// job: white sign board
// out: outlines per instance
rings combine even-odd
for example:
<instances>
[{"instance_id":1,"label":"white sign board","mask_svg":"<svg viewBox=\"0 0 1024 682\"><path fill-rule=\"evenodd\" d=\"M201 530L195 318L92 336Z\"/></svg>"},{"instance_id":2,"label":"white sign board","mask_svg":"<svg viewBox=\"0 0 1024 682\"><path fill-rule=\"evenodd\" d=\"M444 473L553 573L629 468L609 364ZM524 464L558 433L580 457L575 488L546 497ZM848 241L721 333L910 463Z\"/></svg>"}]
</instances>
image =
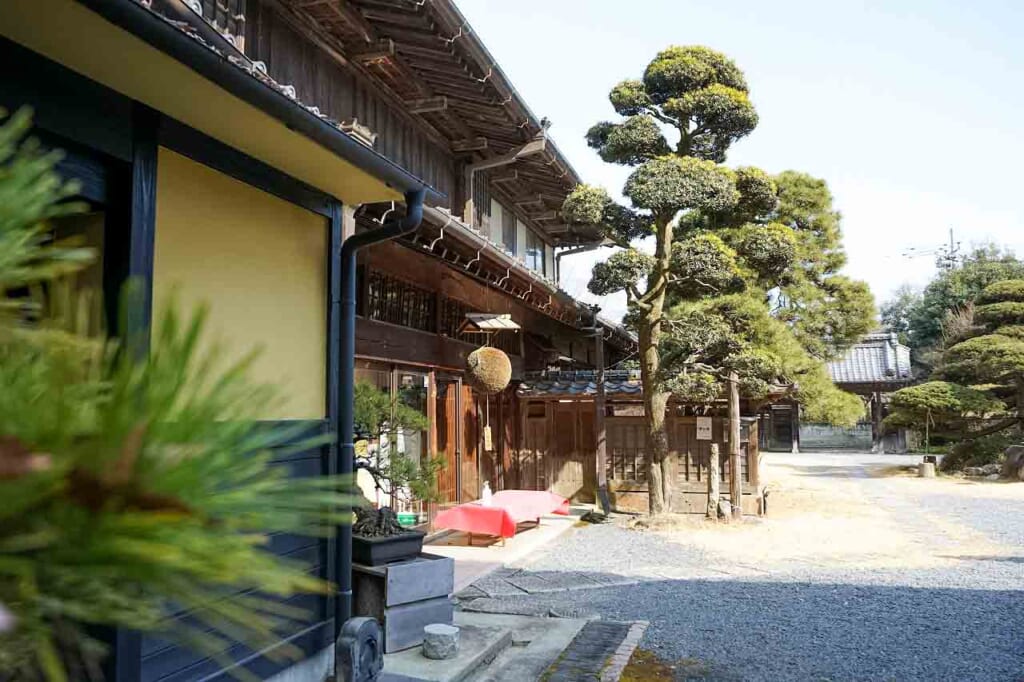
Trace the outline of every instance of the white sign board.
<instances>
[{"instance_id":1,"label":"white sign board","mask_svg":"<svg viewBox=\"0 0 1024 682\"><path fill-rule=\"evenodd\" d=\"M696 436L697 440L712 441L712 417L696 417Z\"/></svg>"}]
</instances>

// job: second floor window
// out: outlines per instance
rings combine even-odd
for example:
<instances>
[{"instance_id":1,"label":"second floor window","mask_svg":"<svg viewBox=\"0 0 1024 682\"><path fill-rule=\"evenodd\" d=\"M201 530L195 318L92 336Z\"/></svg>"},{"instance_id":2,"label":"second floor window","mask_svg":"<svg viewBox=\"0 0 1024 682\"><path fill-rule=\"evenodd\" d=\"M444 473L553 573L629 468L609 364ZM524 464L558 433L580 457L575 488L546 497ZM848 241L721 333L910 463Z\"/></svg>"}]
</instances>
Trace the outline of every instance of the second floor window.
<instances>
[{"instance_id":1,"label":"second floor window","mask_svg":"<svg viewBox=\"0 0 1024 682\"><path fill-rule=\"evenodd\" d=\"M545 251L545 244L536 234L531 231L527 231L526 236L526 251L525 256L526 265L531 269L542 274L546 274Z\"/></svg>"},{"instance_id":2,"label":"second floor window","mask_svg":"<svg viewBox=\"0 0 1024 682\"><path fill-rule=\"evenodd\" d=\"M516 215L511 211L506 209L502 211L502 243L504 248L515 255L517 247L516 241L517 225Z\"/></svg>"}]
</instances>

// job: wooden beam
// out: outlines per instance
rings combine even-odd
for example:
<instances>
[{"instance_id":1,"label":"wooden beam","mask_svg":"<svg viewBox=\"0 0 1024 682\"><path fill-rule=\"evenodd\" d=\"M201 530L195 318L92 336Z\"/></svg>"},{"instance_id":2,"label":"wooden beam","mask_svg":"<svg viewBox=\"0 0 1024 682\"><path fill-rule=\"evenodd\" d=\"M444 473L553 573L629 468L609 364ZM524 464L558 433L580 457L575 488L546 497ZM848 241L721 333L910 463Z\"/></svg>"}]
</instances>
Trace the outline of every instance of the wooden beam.
<instances>
[{"instance_id":1,"label":"wooden beam","mask_svg":"<svg viewBox=\"0 0 1024 682\"><path fill-rule=\"evenodd\" d=\"M416 114L420 114L432 112L445 111L448 107L448 99L444 96L437 96L433 97L423 98L406 101L406 105L410 113Z\"/></svg>"},{"instance_id":2,"label":"wooden beam","mask_svg":"<svg viewBox=\"0 0 1024 682\"><path fill-rule=\"evenodd\" d=\"M484 137L475 137L470 139L454 140L451 145L453 152L461 152L480 151L488 149L488 140Z\"/></svg>"},{"instance_id":3,"label":"wooden beam","mask_svg":"<svg viewBox=\"0 0 1024 682\"><path fill-rule=\"evenodd\" d=\"M540 214L534 215L529 216L531 220L536 221L543 221L556 220L560 218L560 215L558 211L551 211Z\"/></svg>"},{"instance_id":4,"label":"wooden beam","mask_svg":"<svg viewBox=\"0 0 1024 682\"><path fill-rule=\"evenodd\" d=\"M384 39L377 42L371 46L359 51L351 51L350 58L364 65L369 64L384 59L391 59L395 57L396 51L395 45L393 41L389 39Z\"/></svg>"},{"instance_id":5,"label":"wooden beam","mask_svg":"<svg viewBox=\"0 0 1024 682\"><path fill-rule=\"evenodd\" d=\"M491 176L491 183L503 183L515 181L519 180L519 174L517 170L512 170L500 175Z\"/></svg>"}]
</instances>

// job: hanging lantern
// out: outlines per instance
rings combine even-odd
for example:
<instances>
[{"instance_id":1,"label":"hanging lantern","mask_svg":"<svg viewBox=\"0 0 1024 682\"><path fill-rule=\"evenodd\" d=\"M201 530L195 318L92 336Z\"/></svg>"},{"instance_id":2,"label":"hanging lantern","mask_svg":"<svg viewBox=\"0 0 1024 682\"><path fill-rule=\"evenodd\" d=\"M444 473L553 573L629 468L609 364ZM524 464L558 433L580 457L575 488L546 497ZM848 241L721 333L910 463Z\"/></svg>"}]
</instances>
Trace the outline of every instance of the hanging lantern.
<instances>
[{"instance_id":1,"label":"hanging lantern","mask_svg":"<svg viewBox=\"0 0 1024 682\"><path fill-rule=\"evenodd\" d=\"M492 395L500 392L506 388L510 382L512 369L509 357L501 350L491 347L480 347L468 355L466 362L467 380L469 384L479 392L485 395Z\"/></svg>"}]
</instances>

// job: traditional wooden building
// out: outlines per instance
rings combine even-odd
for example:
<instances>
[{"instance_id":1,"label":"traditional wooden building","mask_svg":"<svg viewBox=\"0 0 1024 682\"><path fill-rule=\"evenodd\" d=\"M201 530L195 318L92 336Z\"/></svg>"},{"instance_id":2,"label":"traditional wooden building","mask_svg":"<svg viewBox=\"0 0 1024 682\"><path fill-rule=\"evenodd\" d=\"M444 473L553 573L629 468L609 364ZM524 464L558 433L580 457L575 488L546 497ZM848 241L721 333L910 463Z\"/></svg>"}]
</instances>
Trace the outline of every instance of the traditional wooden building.
<instances>
[{"instance_id":1,"label":"traditional wooden building","mask_svg":"<svg viewBox=\"0 0 1024 682\"><path fill-rule=\"evenodd\" d=\"M606 435L606 474L613 507L623 511L648 511L648 484L645 459L648 448L639 372L609 370L604 373L603 421L599 414L598 377L595 371L553 371L532 373L517 388L521 419L521 442L507 474L513 487L552 490L565 496L593 500L597 484L597 443L602 425ZM729 458L727 406L724 400L708 406L696 406L670 400L666 419L672 468L673 511L704 514L707 502L707 474L711 443L719 444L722 490L727 498L731 471ZM745 415L740 426L740 472L744 513L765 513L757 418ZM748 414L752 408L742 399L741 414Z\"/></svg>"},{"instance_id":2,"label":"traditional wooden building","mask_svg":"<svg viewBox=\"0 0 1024 682\"><path fill-rule=\"evenodd\" d=\"M907 434L903 429L884 434L881 423L887 413L889 394L908 385L913 381L910 348L898 342L897 334L883 330L865 336L861 341L849 348L843 357L829 363L828 368L833 382L841 389L863 397L865 408L864 417L854 427L837 427L825 424L810 424L801 419L799 405L791 401L783 401L765 408L760 415L763 448L775 450L786 450L796 453L803 449L807 451L840 449L895 453L907 452Z\"/></svg>"},{"instance_id":3,"label":"traditional wooden building","mask_svg":"<svg viewBox=\"0 0 1024 682\"><path fill-rule=\"evenodd\" d=\"M440 485L446 502L477 498L484 479L496 489L522 480L523 403L513 388L490 399L477 395L463 381L464 358L483 338L465 323L468 314L506 315L520 330L493 337L511 356L517 383L530 371L593 368L592 311L558 288L560 252L599 241L599 235L561 223L557 208L579 178L547 134L547 122L531 112L451 0L7 0L0 4L0 105L9 110L32 106L38 138L68 152L61 172L79 181L92 211L78 223L59 228L83 236L103 254L94 276L106 292L108 319L116 322L116 294L129 276L144 282L145 302L129 317L134 328L110 330L146 337L156 310L175 292L180 305L208 302L213 335L235 355L262 346L254 378L283 385L288 402L263 416L268 422L303 421L311 431L335 431L338 425L340 245L345 238L404 212L403 192L427 188L425 219L416 234L360 253L356 375L423 410L430 424L423 434L408 434L407 447L422 456L440 452L448 461ZM114 639L108 679L118 682L229 679L224 663L164 642L123 631ZM310 658L288 672L290 679L321 679L336 628L332 598L304 596L292 603L311 614L286 639ZM338 579L335 549L324 540L275 536L273 551L306 562L322 577ZM334 446L282 456L278 464L304 476L332 472L338 464ZM262 679L272 679L285 665L237 646L224 655ZM610 344L609 363L631 352L632 338L614 324L600 324Z\"/></svg>"}]
</instances>

